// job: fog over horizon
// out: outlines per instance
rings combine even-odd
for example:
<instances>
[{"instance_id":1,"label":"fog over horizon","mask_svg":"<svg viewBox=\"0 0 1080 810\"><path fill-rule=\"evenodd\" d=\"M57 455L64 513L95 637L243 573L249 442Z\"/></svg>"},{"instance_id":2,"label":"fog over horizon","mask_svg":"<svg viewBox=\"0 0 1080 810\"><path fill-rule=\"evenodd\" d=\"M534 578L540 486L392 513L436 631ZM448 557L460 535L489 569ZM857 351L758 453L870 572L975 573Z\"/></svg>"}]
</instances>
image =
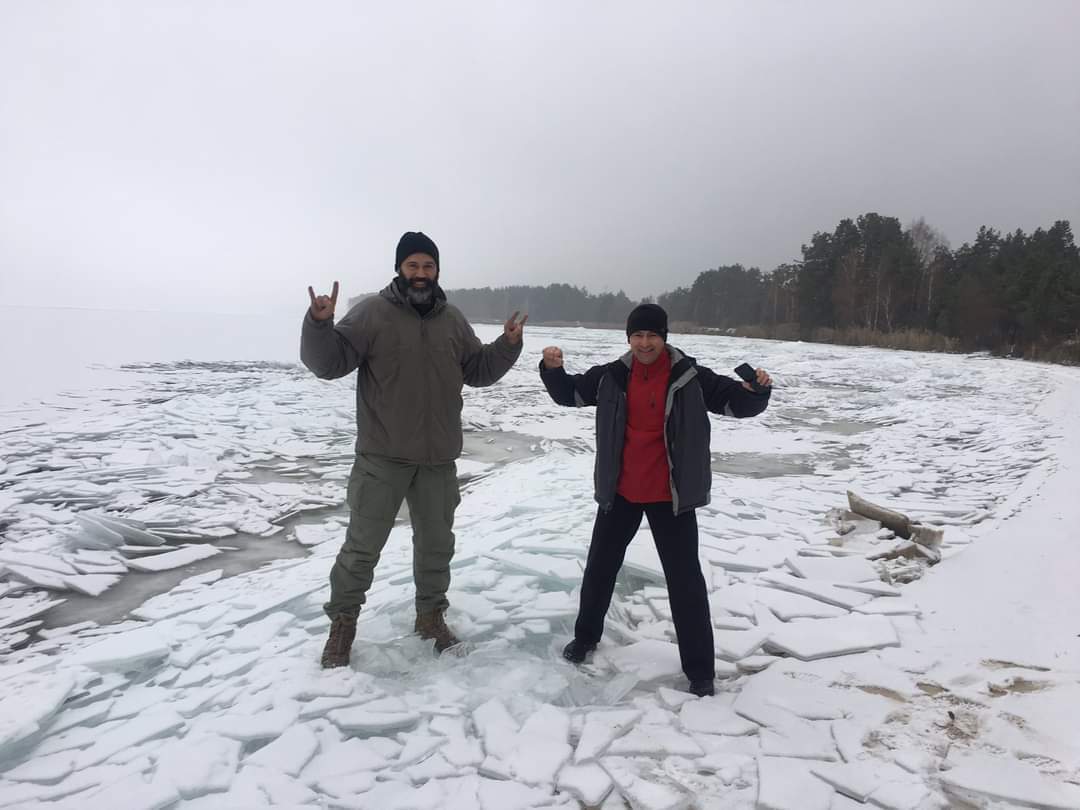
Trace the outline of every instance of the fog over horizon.
<instances>
[{"instance_id":1,"label":"fog over horizon","mask_svg":"<svg viewBox=\"0 0 1080 810\"><path fill-rule=\"evenodd\" d=\"M561 283L643 297L689 284L703 270L736 262L766 270L800 257L800 246L842 219L873 211L909 222L922 216L958 247L984 225L1006 232L1080 221L1080 51L1075 44L1080 8L1075 2L854 2L735 4L408 3L390 8L331 2L303 10L281 2L191 5L127 0L107 5L11 2L0 12L0 306L255 313L303 311L309 284L324 291L340 279L343 299L379 289L392 277L394 245L403 230L424 230L440 245L445 288Z\"/></svg>"}]
</instances>

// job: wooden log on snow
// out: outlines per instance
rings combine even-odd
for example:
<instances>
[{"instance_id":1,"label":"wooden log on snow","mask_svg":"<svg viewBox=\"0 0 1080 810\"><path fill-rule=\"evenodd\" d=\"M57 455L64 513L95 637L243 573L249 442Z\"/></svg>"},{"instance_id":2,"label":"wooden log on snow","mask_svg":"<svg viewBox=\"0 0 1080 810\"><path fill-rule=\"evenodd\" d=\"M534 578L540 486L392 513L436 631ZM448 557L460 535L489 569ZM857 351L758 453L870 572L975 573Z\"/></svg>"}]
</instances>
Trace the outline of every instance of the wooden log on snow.
<instances>
[{"instance_id":1,"label":"wooden log on snow","mask_svg":"<svg viewBox=\"0 0 1080 810\"><path fill-rule=\"evenodd\" d=\"M883 526L893 531L896 535L905 539L910 539L912 531L912 521L904 514L874 504L862 498L851 491L847 492L850 511L879 522Z\"/></svg>"}]
</instances>

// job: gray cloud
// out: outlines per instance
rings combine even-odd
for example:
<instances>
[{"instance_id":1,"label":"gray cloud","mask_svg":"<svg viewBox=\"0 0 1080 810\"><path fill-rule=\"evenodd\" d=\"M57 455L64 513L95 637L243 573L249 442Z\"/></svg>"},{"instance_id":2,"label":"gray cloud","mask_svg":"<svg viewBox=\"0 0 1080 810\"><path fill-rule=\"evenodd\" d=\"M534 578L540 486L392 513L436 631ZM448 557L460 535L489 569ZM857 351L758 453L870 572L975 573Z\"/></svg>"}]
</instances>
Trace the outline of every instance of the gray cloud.
<instances>
[{"instance_id":1,"label":"gray cloud","mask_svg":"<svg viewBox=\"0 0 1080 810\"><path fill-rule=\"evenodd\" d=\"M812 233L868 210L931 221L959 245L984 224L1006 230L1080 219L1080 51L1074 46L1080 8L1075 2L664 4L613 3L321 4L41 3L28 0L0 5L0 304L42 299L53 305L194 310L286 310L304 305L308 283L323 287L339 277L346 295L377 288L390 276L395 239L406 229L424 229L440 243L447 287L564 281L641 296L689 282L703 269L732 261L769 268L794 257Z\"/></svg>"}]
</instances>

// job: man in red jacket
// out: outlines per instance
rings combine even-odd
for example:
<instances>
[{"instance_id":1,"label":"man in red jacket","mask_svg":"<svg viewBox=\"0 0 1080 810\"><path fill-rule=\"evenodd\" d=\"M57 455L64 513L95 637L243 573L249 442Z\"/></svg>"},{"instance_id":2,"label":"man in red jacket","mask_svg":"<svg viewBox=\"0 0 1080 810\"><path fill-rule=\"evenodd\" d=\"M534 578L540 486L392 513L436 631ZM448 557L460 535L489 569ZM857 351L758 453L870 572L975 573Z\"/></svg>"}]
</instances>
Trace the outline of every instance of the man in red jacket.
<instances>
[{"instance_id":1,"label":"man in red jacket","mask_svg":"<svg viewBox=\"0 0 1080 810\"><path fill-rule=\"evenodd\" d=\"M683 669L693 693L701 696L714 694L715 658L708 596L698 557L698 531L695 508L709 503L711 484L710 426L708 412L742 418L754 416L766 409L771 393L771 377L761 368L756 373L758 388L715 373L667 344L667 314L656 304L644 304L631 311L626 327L630 351L621 359L572 376L565 373L561 349L546 347L539 371L550 395L560 405L597 407L596 499L599 504L584 575L575 636L562 652L567 660L580 664L597 645L626 549L646 515L665 574Z\"/></svg>"}]
</instances>

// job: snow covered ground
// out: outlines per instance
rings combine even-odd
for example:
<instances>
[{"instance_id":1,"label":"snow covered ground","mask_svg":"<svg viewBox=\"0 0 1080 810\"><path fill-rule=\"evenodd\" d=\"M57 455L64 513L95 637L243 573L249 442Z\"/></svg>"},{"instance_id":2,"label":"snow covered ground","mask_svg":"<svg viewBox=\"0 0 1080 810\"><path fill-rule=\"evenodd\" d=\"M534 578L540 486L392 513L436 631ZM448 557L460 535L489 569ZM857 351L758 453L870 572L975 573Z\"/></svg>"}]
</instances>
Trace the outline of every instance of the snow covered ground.
<instances>
[{"instance_id":1,"label":"snow covered ground","mask_svg":"<svg viewBox=\"0 0 1080 810\"><path fill-rule=\"evenodd\" d=\"M720 372L746 360L771 370L778 386L771 409L757 420L714 420L715 496L699 517L717 641L718 695L699 700L684 693L665 590L647 527L631 547L600 648L590 665L575 670L557 654L570 632L594 508L591 496L592 410L559 409L544 395L535 367L543 345L562 345L571 371L615 357L625 344L616 331L528 329L524 359L497 387L465 392L468 454L458 465L464 483L449 620L469 643L469 655L438 658L412 634L411 549L406 515L393 532L361 619L351 669L323 673L316 664L328 624L320 608L346 517L342 504L354 430L352 379L323 384L292 364L268 362L161 362L110 371L105 382L0 412L0 807L234 808L278 805L374 808L783 808L1080 807L1080 646L1076 485L1080 463L1080 371L996 360L698 336L673 337L673 343ZM840 536L828 511L845 506L847 489L945 528L942 563L883 558L898 542L870 525ZM247 557L262 543L285 559Z\"/></svg>"}]
</instances>

